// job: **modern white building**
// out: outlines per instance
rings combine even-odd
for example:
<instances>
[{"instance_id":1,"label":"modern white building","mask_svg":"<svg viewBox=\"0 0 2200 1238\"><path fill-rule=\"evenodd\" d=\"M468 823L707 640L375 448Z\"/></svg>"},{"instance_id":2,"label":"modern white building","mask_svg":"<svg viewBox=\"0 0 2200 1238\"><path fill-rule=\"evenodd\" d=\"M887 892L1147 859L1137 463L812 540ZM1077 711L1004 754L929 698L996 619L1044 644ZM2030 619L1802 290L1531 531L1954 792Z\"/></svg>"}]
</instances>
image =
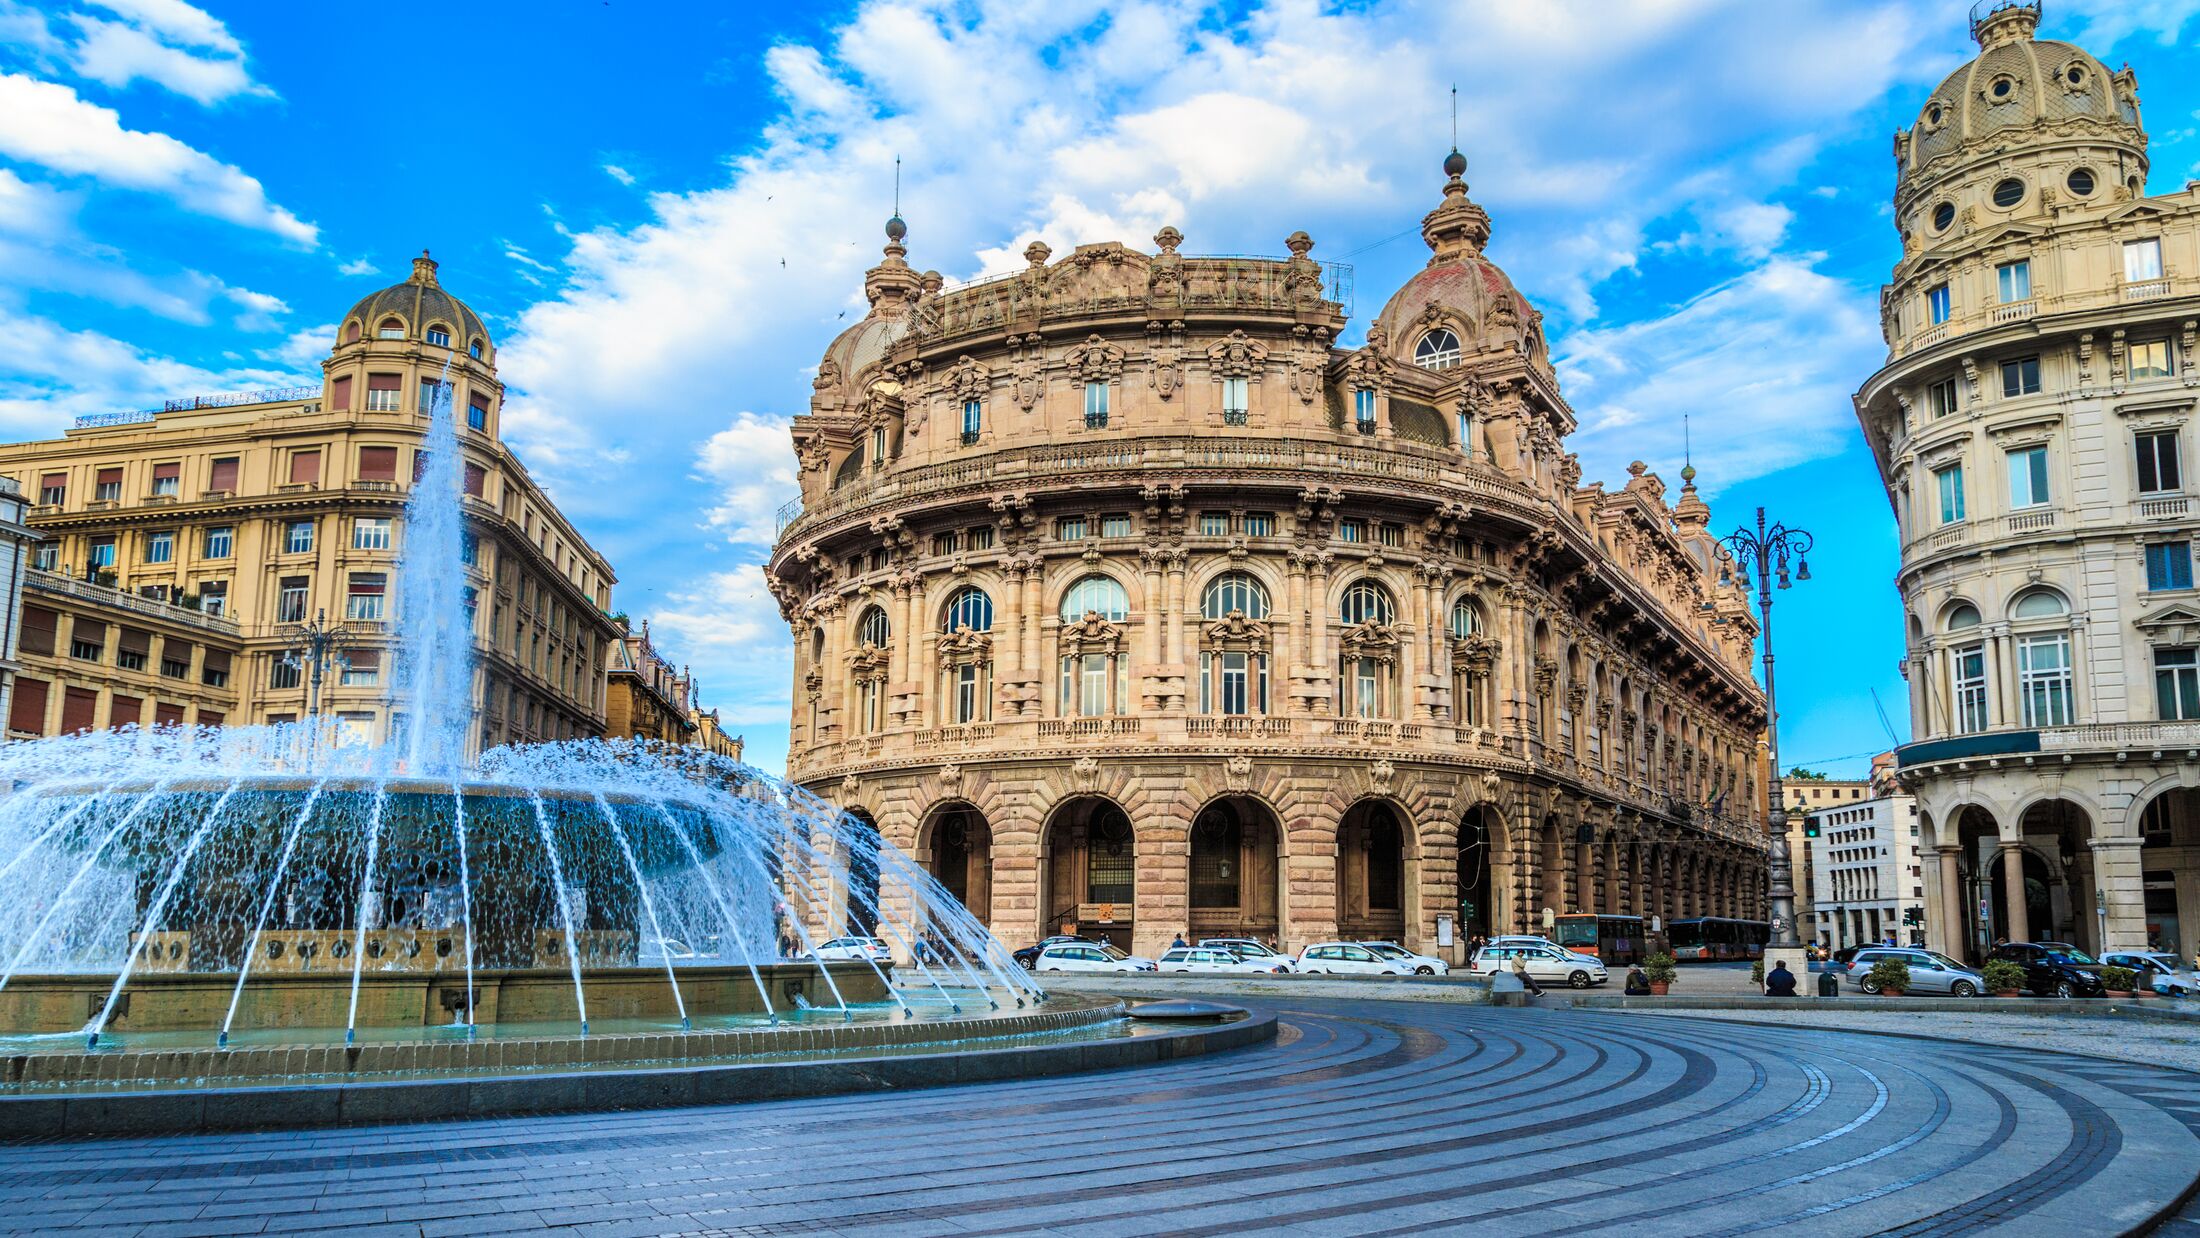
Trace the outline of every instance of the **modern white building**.
<instances>
[{"instance_id":1,"label":"modern white building","mask_svg":"<svg viewBox=\"0 0 2200 1238\"><path fill-rule=\"evenodd\" d=\"M1911 944L1925 941L1925 896L1920 824L1916 799L1899 793L1812 810L1806 818L1805 834L1816 833L1809 841L1814 882L1811 918L1804 922L1820 946L1830 949L1877 943Z\"/></svg>"}]
</instances>

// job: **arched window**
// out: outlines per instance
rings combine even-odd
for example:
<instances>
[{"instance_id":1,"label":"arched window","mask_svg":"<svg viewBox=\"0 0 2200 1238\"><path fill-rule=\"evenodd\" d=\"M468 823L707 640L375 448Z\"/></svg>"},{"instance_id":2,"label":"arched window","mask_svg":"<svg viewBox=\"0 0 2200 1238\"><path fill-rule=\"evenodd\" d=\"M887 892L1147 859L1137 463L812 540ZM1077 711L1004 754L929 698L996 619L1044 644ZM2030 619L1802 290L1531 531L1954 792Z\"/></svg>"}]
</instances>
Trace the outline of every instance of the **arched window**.
<instances>
[{"instance_id":1,"label":"arched window","mask_svg":"<svg viewBox=\"0 0 2200 1238\"><path fill-rule=\"evenodd\" d=\"M989 595L975 586L965 586L951 596L944 610L938 650L944 718L958 725L990 720L991 674L991 641L989 635L993 620L993 606Z\"/></svg>"},{"instance_id":2,"label":"arched window","mask_svg":"<svg viewBox=\"0 0 2200 1238\"><path fill-rule=\"evenodd\" d=\"M388 340L404 339L404 325L400 319L393 317L382 321L377 331L378 338Z\"/></svg>"},{"instance_id":3,"label":"arched window","mask_svg":"<svg viewBox=\"0 0 2200 1238\"><path fill-rule=\"evenodd\" d=\"M2047 589L2035 589L2020 596L2012 608L2012 618L2020 625L2014 636L2022 725L2029 727L2067 726L2074 721L2074 676L2067 606L2059 594Z\"/></svg>"},{"instance_id":4,"label":"arched window","mask_svg":"<svg viewBox=\"0 0 2200 1238\"><path fill-rule=\"evenodd\" d=\"M1991 724L1984 642L1975 635L1981 623L1980 613L1970 604L1960 604L1948 613L1945 626L1961 642L1948 649L1949 699L1952 704L1951 724L1957 733L1973 733L1987 730Z\"/></svg>"},{"instance_id":5,"label":"arched window","mask_svg":"<svg viewBox=\"0 0 2200 1238\"><path fill-rule=\"evenodd\" d=\"M1128 618L1128 596L1121 584L1104 575L1089 575L1075 582L1065 594L1059 615L1065 623L1079 622L1090 612L1106 620L1120 623Z\"/></svg>"},{"instance_id":6,"label":"arched window","mask_svg":"<svg viewBox=\"0 0 2200 1238\"><path fill-rule=\"evenodd\" d=\"M1414 346L1414 363L1424 369L1443 370L1459 365L1462 355L1459 339L1451 329L1437 326L1424 334Z\"/></svg>"},{"instance_id":7,"label":"arched window","mask_svg":"<svg viewBox=\"0 0 2200 1238\"><path fill-rule=\"evenodd\" d=\"M882 649L888 645L890 637L890 622L887 614L883 608L874 605L864 612L859 623L859 643Z\"/></svg>"},{"instance_id":8,"label":"arched window","mask_svg":"<svg viewBox=\"0 0 2200 1238\"><path fill-rule=\"evenodd\" d=\"M990 632L993 620L993 605L988 594L974 586L966 586L951 596L943 615L943 630L950 633L961 631Z\"/></svg>"},{"instance_id":9,"label":"arched window","mask_svg":"<svg viewBox=\"0 0 2200 1238\"><path fill-rule=\"evenodd\" d=\"M1372 580L1362 580L1354 583L1346 590L1340 604L1340 617L1345 624L1354 625L1365 623L1390 624L1394 618L1394 608L1389 594L1382 586Z\"/></svg>"},{"instance_id":10,"label":"arched window","mask_svg":"<svg viewBox=\"0 0 2200 1238\"><path fill-rule=\"evenodd\" d=\"M1229 572L1217 577L1207 585L1202 595L1202 616L1209 620L1226 619L1233 612L1242 613L1248 620L1261 621L1267 618L1270 606L1268 592L1255 578L1243 572Z\"/></svg>"},{"instance_id":11,"label":"arched window","mask_svg":"<svg viewBox=\"0 0 2200 1238\"><path fill-rule=\"evenodd\" d=\"M475 337L469 342L469 355L475 359L481 359L484 351L484 342L480 337Z\"/></svg>"},{"instance_id":12,"label":"arched window","mask_svg":"<svg viewBox=\"0 0 2200 1238\"><path fill-rule=\"evenodd\" d=\"M2066 615L2068 609L2060 596L2051 591L2042 589L2029 592L2020 597L2012 610L2012 617L2018 620L2052 618Z\"/></svg>"},{"instance_id":13,"label":"arched window","mask_svg":"<svg viewBox=\"0 0 2200 1238\"><path fill-rule=\"evenodd\" d=\"M1478 618L1472 604L1463 597L1454 603L1450 613L1449 628L1450 634L1453 638L1462 640L1475 634L1478 629Z\"/></svg>"},{"instance_id":14,"label":"arched window","mask_svg":"<svg viewBox=\"0 0 2200 1238\"><path fill-rule=\"evenodd\" d=\"M1065 592L1060 609L1062 625L1058 634L1060 659L1059 712L1062 716L1096 717L1127 712L1128 681L1125 632L1120 625L1128 616L1128 598L1123 586L1111 578L1096 574L1080 578Z\"/></svg>"},{"instance_id":15,"label":"arched window","mask_svg":"<svg viewBox=\"0 0 2200 1238\"><path fill-rule=\"evenodd\" d=\"M442 324L431 324L425 334L425 339L428 345L445 348L450 347L451 337L448 328Z\"/></svg>"},{"instance_id":16,"label":"arched window","mask_svg":"<svg viewBox=\"0 0 2200 1238\"><path fill-rule=\"evenodd\" d=\"M348 343L358 341L362 336L362 325L356 319L347 323L344 331L343 342Z\"/></svg>"},{"instance_id":17,"label":"arched window","mask_svg":"<svg viewBox=\"0 0 2200 1238\"><path fill-rule=\"evenodd\" d=\"M1487 714L1480 701L1494 662L1494 651L1486 640L1478 639L1479 617L1471 601L1463 596L1454 603L1449 615L1448 632L1452 642L1451 651L1453 717L1457 725L1465 727L1481 727Z\"/></svg>"}]
</instances>

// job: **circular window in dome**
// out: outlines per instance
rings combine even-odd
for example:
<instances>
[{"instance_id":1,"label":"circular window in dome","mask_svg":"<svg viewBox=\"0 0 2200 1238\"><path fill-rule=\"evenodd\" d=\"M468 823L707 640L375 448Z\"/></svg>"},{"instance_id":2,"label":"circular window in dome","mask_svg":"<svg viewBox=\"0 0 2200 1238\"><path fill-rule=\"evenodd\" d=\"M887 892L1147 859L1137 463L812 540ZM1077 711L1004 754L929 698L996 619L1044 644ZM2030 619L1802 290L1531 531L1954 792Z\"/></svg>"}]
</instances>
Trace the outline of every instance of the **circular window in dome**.
<instances>
[{"instance_id":1,"label":"circular window in dome","mask_svg":"<svg viewBox=\"0 0 2200 1238\"><path fill-rule=\"evenodd\" d=\"M1414 363L1426 369L1439 370L1452 368L1461 362L1462 351L1458 337L1451 329L1439 327L1425 333L1416 344L1414 352Z\"/></svg>"},{"instance_id":2,"label":"circular window in dome","mask_svg":"<svg viewBox=\"0 0 2200 1238\"><path fill-rule=\"evenodd\" d=\"M2066 182L2067 188L2075 197L2088 197L2096 190L2096 177L2090 169L2080 167L2069 172Z\"/></svg>"},{"instance_id":3,"label":"circular window in dome","mask_svg":"<svg viewBox=\"0 0 2200 1238\"><path fill-rule=\"evenodd\" d=\"M2014 94L2015 83L2012 78L2005 76L1994 78L1988 89L1990 96L1998 101L2006 101Z\"/></svg>"},{"instance_id":4,"label":"circular window in dome","mask_svg":"<svg viewBox=\"0 0 2200 1238\"><path fill-rule=\"evenodd\" d=\"M2072 87L2082 87L2086 79L2086 72L2083 66L2077 63L2073 63L2066 68L2064 76L2067 83Z\"/></svg>"},{"instance_id":5,"label":"circular window in dome","mask_svg":"<svg viewBox=\"0 0 2200 1238\"><path fill-rule=\"evenodd\" d=\"M2019 178L2008 178L1996 184L1992 192L1991 199L1996 207L2007 209L2015 206L2023 199L2025 192L2025 185Z\"/></svg>"},{"instance_id":6,"label":"circular window in dome","mask_svg":"<svg viewBox=\"0 0 2200 1238\"><path fill-rule=\"evenodd\" d=\"M1945 232L1955 220L1956 210L1951 202L1940 202L1932 211L1932 224L1935 232Z\"/></svg>"},{"instance_id":7,"label":"circular window in dome","mask_svg":"<svg viewBox=\"0 0 2200 1238\"><path fill-rule=\"evenodd\" d=\"M1942 106L1936 102L1929 106L1926 113L1927 122L1930 126L1937 127L1943 122L1944 114Z\"/></svg>"}]
</instances>

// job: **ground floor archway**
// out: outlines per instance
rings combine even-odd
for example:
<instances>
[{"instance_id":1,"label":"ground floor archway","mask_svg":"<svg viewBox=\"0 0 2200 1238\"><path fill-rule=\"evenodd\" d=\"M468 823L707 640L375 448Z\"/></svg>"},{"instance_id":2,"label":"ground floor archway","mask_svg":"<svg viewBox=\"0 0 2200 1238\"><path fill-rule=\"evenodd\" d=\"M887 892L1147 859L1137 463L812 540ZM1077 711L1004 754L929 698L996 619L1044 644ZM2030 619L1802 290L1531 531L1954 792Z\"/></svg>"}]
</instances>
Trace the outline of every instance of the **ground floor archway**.
<instances>
[{"instance_id":1,"label":"ground floor archway","mask_svg":"<svg viewBox=\"0 0 2200 1238\"><path fill-rule=\"evenodd\" d=\"M990 923L992 915L992 830L984 814L966 802L953 802L934 809L919 837L920 861L931 876L981 923Z\"/></svg>"},{"instance_id":2,"label":"ground floor archway","mask_svg":"<svg viewBox=\"0 0 2200 1238\"><path fill-rule=\"evenodd\" d=\"M1404 936L1406 855L1404 826L1393 806L1380 800L1364 800L1350 808L1341 821L1338 834L1337 883L1339 936L1348 940L1399 940Z\"/></svg>"},{"instance_id":3,"label":"ground floor archway","mask_svg":"<svg viewBox=\"0 0 2200 1238\"><path fill-rule=\"evenodd\" d=\"M1278 937L1282 896L1280 830L1272 812L1258 800L1245 796L1228 796L1208 804L1194 818L1189 841L1189 923L1186 936L1195 941L1207 937L1244 937L1263 942Z\"/></svg>"},{"instance_id":4,"label":"ground floor archway","mask_svg":"<svg viewBox=\"0 0 2200 1238\"><path fill-rule=\"evenodd\" d=\"M1082 796L1064 803L1049 820L1043 845L1042 930L1047 933L1064 932L1111 942L1128 949L1136 929L1136 838L1130 819L1121 806L1103 796Z\"/></svg>"}]
</instances>

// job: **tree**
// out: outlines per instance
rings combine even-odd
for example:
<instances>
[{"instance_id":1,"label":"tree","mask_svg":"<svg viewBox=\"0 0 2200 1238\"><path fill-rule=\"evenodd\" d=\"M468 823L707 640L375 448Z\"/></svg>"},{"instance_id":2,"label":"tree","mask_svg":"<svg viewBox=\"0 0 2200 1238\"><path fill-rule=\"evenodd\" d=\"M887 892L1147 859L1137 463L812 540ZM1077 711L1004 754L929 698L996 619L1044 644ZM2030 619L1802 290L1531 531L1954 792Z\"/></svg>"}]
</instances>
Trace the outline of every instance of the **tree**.
<instances>
[{"instance_id":1,"label":"tree","mask_svg":"<svg viewBox=\"0 0 2200 1238\"><path fill-rule=\"evenodd\" d=\"M1810 770L1800 766L1790 768L1786 776L1788 780L1823 782L1828 780L1828 776L1824 773Z\"/></svg>"}]
</instances>

